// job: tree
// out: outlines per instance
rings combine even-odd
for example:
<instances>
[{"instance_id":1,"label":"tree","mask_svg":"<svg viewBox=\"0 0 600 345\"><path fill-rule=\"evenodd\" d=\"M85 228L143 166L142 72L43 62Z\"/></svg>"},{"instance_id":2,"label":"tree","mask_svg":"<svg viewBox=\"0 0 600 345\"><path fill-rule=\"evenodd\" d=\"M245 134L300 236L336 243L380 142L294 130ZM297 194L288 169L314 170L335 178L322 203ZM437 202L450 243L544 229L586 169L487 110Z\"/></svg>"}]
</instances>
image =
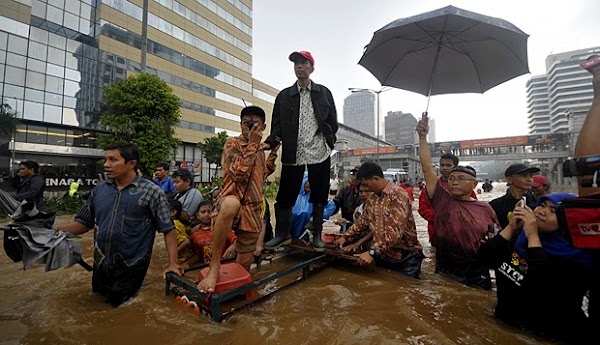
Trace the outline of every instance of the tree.
<instances>
[{"instance_id":1,"label":"tree","mask_svg":"<svg viewBox=\"0 0 600 345\"><path fill-rule=\"evenodd\" d=\"M104 148L112 143L123 142L131 142L137 145L141 153L141 168L145 174L155 167L158 162L171 160L180 144L180 140L175 137L175 126L179 125L180 112L179 99L168 85L156 76L145 73L112 83L104 91L105 101L103 105L103 112L100 119L101 123L107 126L109 133L99 135L100 146Z\"/></svg>"},{"instance_id":2,"label":"tree","mask_svg":"<svg viewBox=\"0 0 600 345\"><path fill-rule=\"evenodd\" d=\"M20 122L17 117L17 112L12 110L12 108L6 103L3 100L0 105L0 140L11 140Z\"/></svg>"},{"instance_id":3,"label":"tree","mask_svg":"<svg viewBox=\"0 0 600 345\"><path fill-rule=\"evenodd\" d=\"M216 136L205 138L203 144L202 142L198 143L198 146L203 153L206 161L210 164L215 164L216 166L214 175L216 176L216 169L221 168L221 159L223 151L223 148L228 137L227 132L223 131ZM209 179L210 177L210 167L209 169Z\"/></svg>"}]
</instances>

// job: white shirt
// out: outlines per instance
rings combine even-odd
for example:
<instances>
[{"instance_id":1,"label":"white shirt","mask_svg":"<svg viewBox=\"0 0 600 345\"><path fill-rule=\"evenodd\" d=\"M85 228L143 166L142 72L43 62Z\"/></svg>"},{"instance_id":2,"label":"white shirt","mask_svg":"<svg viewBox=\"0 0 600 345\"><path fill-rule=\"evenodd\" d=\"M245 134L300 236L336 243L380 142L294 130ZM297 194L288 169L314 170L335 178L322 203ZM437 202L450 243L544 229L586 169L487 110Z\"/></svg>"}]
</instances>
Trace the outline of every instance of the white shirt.
<instances>
[{"instance_id":1,"label":"white shirt","mask_svg":"<svg viewBox=\"0 0 600 345\"><path fill-rule=\"evenodd\" d=\"M296 152L296 162L292 165L302 165L317 164L322 162L329 158L331 150L327 144L324 136L321 132L317 133L319 129L311 99L311 81L306 88L302 88L297 84L300 96L299 122L298 135L298 140Z\"/></svg>"}]
</instances>

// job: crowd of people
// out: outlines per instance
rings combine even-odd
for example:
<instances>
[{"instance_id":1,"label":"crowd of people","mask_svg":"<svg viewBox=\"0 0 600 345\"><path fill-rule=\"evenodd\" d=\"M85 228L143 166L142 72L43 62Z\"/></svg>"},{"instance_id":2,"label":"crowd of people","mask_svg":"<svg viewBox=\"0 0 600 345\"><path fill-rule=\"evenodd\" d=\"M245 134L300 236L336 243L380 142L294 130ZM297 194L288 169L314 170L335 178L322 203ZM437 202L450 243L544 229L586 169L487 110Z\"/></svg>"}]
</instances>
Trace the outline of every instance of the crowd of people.
<instances>
[{"instance_id":1,"label":"crowd of people","mask_svg":"<svg viewBox=\"0 0 600 345\"><path fill-rule=\"evenodd\" d=\"M413 212L413 183L395 184L388 180L378 164L369 161L350 170L351 182L343 187L336 175L330 176L330 154L336 140L337 114L331 91L310 79L316 61L308 51L296 51L289 56L297 79L292 86L281 91L275 100L269 136L263 140L267 114L258 106L246 106L240 113L240 135L226 140L222 157L222 184L204 195L193 185L193 175L187 170L177 170L170 177L167 163L158 163L153 179L142 178L136 172L141 153L133 143L112 144L106 148L104 168L107 179L94 188L73 222L53 226L53 230L81 234L96 228L92 290L106 296L108 302L117 306L134 296L141 286L149 266L156 232L164 234L169 259L163 274L173 272L178 275L200 262L209 263L208 275L198 278L198 291L209 293L215 291L222 259L233 259L247 270L264 249L273 250L302 235L307 222L311 221L313 250L321 252L327 248L322 239L323 219L339 212L340 235L333 244L341 250L355 254L361 267L373 264L419 279L423 258L423 246L418 239ZM493 287L490 270L495 270L497 298L496 317L508 323L569 342L580 343L589 339L590 319L597 320L598 266L597 254L574 247L557 219L557 209L563 201L576 195L549 192L550 184L546 176L538 175L539 169L519 163L510 165L504 173L508 187L506 194L487 203L476 198L477 172L473 167L460 165L458 157L448 152L439 158L439 178L434 169L428 141L428 118L425 112L416 129L419 139L423 179L416 182L421 188L417 212L428 222L429 241L435 249L435 271L468 286L489 290ZM593 71L595 99L576 147L577 156L598 155L600 147L592 128L600 128L600 67ZM43 180L37 175L39 167L35 162L23 161L20 166L17 200L31 200L43 212ZM275 228L272 234L269 206L263 194L263 182L275 169L275 162L280 145L282 149L280 185L275 204ZM584 294L591 290L589 316L581 308ZM599 193L598 186L580 189L580 195ZM294 218L296 208L302 209L301 219ZM486 192L494 188L486 181Z\"/></svg>"}]
</instances>

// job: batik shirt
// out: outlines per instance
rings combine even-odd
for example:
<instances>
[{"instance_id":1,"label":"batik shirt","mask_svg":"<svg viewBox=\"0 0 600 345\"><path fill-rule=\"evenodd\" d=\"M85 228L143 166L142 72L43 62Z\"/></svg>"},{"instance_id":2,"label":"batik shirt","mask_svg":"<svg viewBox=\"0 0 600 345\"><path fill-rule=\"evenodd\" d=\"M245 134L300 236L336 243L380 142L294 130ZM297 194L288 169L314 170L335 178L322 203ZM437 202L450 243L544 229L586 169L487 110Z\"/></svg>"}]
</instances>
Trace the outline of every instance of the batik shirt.
<instances>
[{"instance_id":1,"label":"batik shirt","mask_svg":"<svg viewBox=\"0 0 600 345\"><path fill-rule=\"evenodd\" d=\"M417 253L421 252L422 248L417 238L415 222L412 213L412 207L407 193L402 187L396 186L389 182L380 194L373 193L366 201L364 205L364 211L351 227L346 232L352 236L360 233L368 228L373 232L373 248L377 254L384 254L387 256L398 259L402 259L402 251L409 251L412 253Z\"/></svg>"},{"instance_id":2,"label":"batik shirt","mask_svg":"<svg viewBox=\"0 0 600 345\"><path fill-rule=\"evenodd\" d=\"M113 180L108 180L97 185L92 191L85 205L81 209L74 220L90 229L98 226L95 236L95 262L98 266L104 262L110 267L114 263L117 256L121 256L129 267L142 258L146 258L151 254L156 232L167 233L175 228L171 218L168 204L164 193L161 188L151 181L137 177L127 186L119 190Z\"/></svg>"},{"instance_id":3,"label":"batik shirt","mask_svg":"<svg viewBox=\"0 0 600 345\"><path fill-rule=\"evenodd\" d=\"M320 133L311 98L311 81L305 89L297 85L300 97L299 119L298 138L296 153L296 161L295 165L318 164L326 160L329 156L331 151L322 133Z\"/></svg>"},{"instance_id":4,"label":"batik shirt","mask_svg":"<svg viewBox=\"0 0 600 345\"><path fill-rule=\"evenodd\" d=\"M225 143L222 158L223 184L216 203L218 205L223 198L227 196L234 196L241 202L241 217L240 221L237 225L237 229L252 232L260 232L262 229L262 222L261 215L262 211L263 189L263 183L268 176L274 172L275 168L275 160L277 156L275 152L271 152L267 160L264 151L258 149L259 144L255 143L251 143L242 136L229 138ZM214 220L218 211L216 206L212 215Z\"/></svg>"}]
</instances>

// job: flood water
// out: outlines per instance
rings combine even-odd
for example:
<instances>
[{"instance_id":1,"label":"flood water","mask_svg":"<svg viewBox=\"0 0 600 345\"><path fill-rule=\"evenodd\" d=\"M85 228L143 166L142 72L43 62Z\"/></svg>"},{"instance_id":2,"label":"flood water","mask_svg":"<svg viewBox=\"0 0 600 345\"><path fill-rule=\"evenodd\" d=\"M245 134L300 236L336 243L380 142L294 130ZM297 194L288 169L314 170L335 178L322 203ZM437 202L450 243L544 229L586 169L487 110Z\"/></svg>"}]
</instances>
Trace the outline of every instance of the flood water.
<instances>
[{"instance_id":1,"label":"flood water","mask_svg":"<svg viewBox=\"0 0 600 345\"><path fill-rule=\"evenodd\" d=\"M101 298L91 294L91 274L78 266L46 273L40 266L24 271L21 263L13 263L2 250L0 254L0 344L307 344L550 344L542 339L505 325L493 318L495 292L469 288L434 273L433 257L427 238L426 222L418 215L416 200L413 207L420 238L428 257L423 263L421 279L416 280L379 268L361 268L351 265L332 265L289 288L283 290L239 312L220 324L212 323L207 316L199 316L164 294L164 283L160 275L167 258L162 237L157 237L153 261L143 286L138 296L116 309L105 304ZM82 236L85 258L91 263L92 233ZM490 200L503 194L507 187L497 183L493 192L480 195L480 199Z\"/></svg>"}]
</instances>

